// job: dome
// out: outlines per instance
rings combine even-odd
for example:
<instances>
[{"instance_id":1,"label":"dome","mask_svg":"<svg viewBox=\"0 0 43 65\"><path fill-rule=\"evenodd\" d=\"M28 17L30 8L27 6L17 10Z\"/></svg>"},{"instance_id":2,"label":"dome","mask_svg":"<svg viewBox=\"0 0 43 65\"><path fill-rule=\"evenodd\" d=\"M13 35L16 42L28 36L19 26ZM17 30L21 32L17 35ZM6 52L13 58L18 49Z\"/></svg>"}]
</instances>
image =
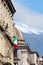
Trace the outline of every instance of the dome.
<instances>
[{"instance_id":1,"label":"dome","mask_svg":"<svg viewBox=\"0 0 43 65\"><path fill-rule=\"evenodd\" d=\"M25 41L23 36L20 30L17 29L19 28L14 27L15 36L16 34L18 37L18 44L24 44L24 40Z\"/></svg>"},{"instance_id":2,"label":"dome","mask_svg":"<svg viewBox=\"0 0 43 65\"><path fill-rule=\"evenodd\" d=\"M17 29L19 28L14 27L16 34L18 37L19 38L23 38L23 36L20 30Z\"/></svg>"}]
</instances>

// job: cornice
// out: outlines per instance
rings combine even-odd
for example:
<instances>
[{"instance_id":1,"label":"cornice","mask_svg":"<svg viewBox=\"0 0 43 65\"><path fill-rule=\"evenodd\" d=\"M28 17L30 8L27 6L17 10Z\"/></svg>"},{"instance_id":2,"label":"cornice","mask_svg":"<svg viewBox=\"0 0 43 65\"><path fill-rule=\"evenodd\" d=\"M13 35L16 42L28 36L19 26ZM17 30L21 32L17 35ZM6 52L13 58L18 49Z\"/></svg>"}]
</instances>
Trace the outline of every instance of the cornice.
<instances>
[{"instance_id":1,"label":"cornice","mask_svg":"<svg viewBox=\"0 0 43 65\"><path fill-rule=\"evenodd\" d=\"M6 6L5 3L5 1L7 5L12 14L13 15L16 11L11 1L12 0L1 0L4 4L4 6Z\"/></svg>"}]
</instances>

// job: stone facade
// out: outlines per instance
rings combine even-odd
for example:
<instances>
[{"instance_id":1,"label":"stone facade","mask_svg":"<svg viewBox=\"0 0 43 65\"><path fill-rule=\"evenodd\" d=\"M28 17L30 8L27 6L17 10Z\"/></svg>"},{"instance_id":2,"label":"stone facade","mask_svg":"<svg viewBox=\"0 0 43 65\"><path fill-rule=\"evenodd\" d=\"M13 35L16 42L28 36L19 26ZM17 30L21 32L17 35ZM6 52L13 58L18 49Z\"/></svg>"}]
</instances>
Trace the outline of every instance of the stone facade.
<instances>
[{"instance_id":1,"label":"stone facade","mask_svg":"<svg viewBox=\"0 0 43 65\"><path fill-rule=\"evenodd\" d=\"M13 40L13 36L15 36L13 25L12 20L13 13L16 11L13 9L12 8L14 7L11 7L11 11L10 8L9 8L11 3L12 6L13 6L10 0L0 0L0 65L2 65L8 62L9 63L13 65L13 52L14 50L12 46L10 41L9 41L8 36L9 36L9 37L11 40L12 41ZM10 4L8 3L10 2ZM7 35L8 35L7 37L6 35ZM9 4L9 7L8 5ZM13 11L14 12L12 12L12 11Z\"/></svg>"},{"instance_id":2,"label":"stone facade","mask_svg":"<svg viewBox=\"0 0 43 65\"><path fill-rule=\"evenodd\" d=\"M0 32L0 61L3 63L8 62L12 64L13 64L13 47L12 47L10 42L9 41L6 37L4 33L1 31Z\"/></svg>"},{"instance_id":3,"label":"stone facade","mask_svg":"<svg viewBox=\"0 0 43 65\"><path fill-rule=\"evenodd\" d=\"M38 65L43 65L43 57L40 56L38 59Z\"/></svg>"},{"instance_id":4,"label":"stone facade","mask_svg":"<svg viewBox=\"0 0 43 65\"><path fill-rule=\"evenodd\" d=\"M9 9L9 8L4 0L4 3L2 0L0 3L0 23L3 23L1 24L2 26L4 23L4 27L7 23L8 25L8 30L7 28L6 32L10 37L12 39L14 35L13 27L12 18L12 14ZM12 32L13 32L13 33L12 34ZM11 37L11 35L12 35L12 36Z\"/></svg>"},{"instance_id":5,"label":"stone facade","mask_svg":"<svg viewBox=\"0 0 43 65\"><path fill-rule=\"evenodd\" d=\"M31 63L37 65L38 65L38 62L39 54L36 52L31 51L33 52L30 54L31 59Z\"/></svg>"}]
</instances>

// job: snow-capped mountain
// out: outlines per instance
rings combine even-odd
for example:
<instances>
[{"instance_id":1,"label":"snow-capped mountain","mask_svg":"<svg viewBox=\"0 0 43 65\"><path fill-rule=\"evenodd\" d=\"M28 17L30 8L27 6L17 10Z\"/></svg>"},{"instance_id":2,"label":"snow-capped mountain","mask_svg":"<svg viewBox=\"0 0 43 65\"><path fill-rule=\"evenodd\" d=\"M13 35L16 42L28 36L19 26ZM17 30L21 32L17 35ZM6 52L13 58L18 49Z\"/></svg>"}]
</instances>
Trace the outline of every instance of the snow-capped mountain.
<instances>
[{"instance_id":1,"label":"snow-capped mountain","mask_svg":"<svg viewBox=\"0 0 43 65\"><path fill-rule=\"evenodd\" d=\"M27 25L20 22L15 21L16 26L15 24L15 26L21 31L25 33L32 34L32 33L36 35L41 35L43 32L43 30L37 29L27 26Z\"/></svg>"}]
</instances>

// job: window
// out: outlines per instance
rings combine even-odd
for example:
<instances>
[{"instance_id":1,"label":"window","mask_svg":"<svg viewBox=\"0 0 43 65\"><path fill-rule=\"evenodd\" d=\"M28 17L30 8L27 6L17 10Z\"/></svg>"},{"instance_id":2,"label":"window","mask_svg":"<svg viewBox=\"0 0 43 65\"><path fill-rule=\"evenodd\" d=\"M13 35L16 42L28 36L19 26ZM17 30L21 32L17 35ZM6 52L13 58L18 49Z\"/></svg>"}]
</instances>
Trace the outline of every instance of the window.
<instances>
[{"instance_id":1,"label":"window","mask_svg":"<svg viewBox=\"0 0 43 65\"><path fill-rule=\"evenodd\" d=\"M18 65L18 62L14 62L14 65Z\"/></svg>"}]
</instances>

